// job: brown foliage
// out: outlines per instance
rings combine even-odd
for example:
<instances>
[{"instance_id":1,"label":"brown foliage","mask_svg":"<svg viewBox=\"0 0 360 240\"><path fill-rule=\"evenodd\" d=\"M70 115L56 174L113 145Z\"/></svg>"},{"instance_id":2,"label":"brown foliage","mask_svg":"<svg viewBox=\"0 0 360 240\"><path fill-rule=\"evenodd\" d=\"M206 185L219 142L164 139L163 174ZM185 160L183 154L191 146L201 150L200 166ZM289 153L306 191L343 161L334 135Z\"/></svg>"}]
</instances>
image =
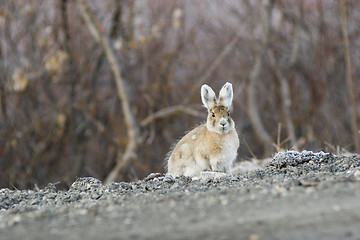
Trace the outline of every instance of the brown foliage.
<instances>
[{"instance_id":1,"label":"brown foliage","mask_svg":"<svg viewBox=\"0 0 360 240\"><path fill-rule=\"evenodd\" d=\"M0 187L26 188L38 184L42 186L50 182L61 182L61 187L66 187L77 176L90 175L104 180L122 156L128 144L126 125L110 64L103 50L90 33L81 16L77 1L58 0L54 1L19 1L1 2L0 22ZM133 180L163 169L163 160L171 145L187 131L205 119L205 110L200 105L200 84L204 81L217 90L227 81L232 82L234 87L233 117L241 137L240 142L245 141L255 156L263 157L265 147L254 130L249 115L247 92L252 70L263 45L267 5L261 1L178 1L156 0L92 1L87 2L98 20L98 28L109 38L122 70L122 76L128 87L126 91L131 108L140 127L140 146L130 166L118 179ZM299 149L337 151L327 146L340 146L355 152L353 119L359 119L359 57L360 41L358 24L360 20L360 1L347 0L347 32L353 85L351 102L346 82L345 54L339 2L334 0L304 1L274 0L271 17L271 31L268 48L264 55L261 72L256 83L256 106L264 128L274 143L278 140L283 149L295 147ZM248 149L243 143L239 151L239 160L251 157ZM280 123L284 131L277 131Z\"/></svg>"}]
</instances>

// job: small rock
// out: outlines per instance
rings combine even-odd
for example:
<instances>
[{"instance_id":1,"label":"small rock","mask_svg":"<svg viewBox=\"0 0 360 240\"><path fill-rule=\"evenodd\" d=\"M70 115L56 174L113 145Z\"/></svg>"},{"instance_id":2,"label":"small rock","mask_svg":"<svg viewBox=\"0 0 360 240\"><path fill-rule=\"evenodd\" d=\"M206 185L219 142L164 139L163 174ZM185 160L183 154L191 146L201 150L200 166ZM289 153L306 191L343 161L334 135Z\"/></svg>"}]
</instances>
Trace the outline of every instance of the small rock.
<instances>
[{"instance_id":1,"label":"small rock","mask_svg":"<svg viewBox=\"0 0 360 240\"><path fill-rule=\"evenodd\" d=\"M259 240L259 236L256 234L251 234L250 236L249 234L248 240Z\"/></svg>"},{"instance_id":2,"label":"small rock","mask_svg":"<svg viewBox=\"0 0 360 240\"><path fill-rule=\"evenodd\" d=\"M163 175L159 173L151 173L143 180L146 182L151 180L155 178L157 178Z\"/></svg>"},{"instance_id":3,"label":"small rock","mask_svg":"<svg viewBox=\"0 0 360 240\"><path fill-rule=\"evenodd\" d=\"M240 180L239 176L232 176L230 180L234 182L236 182Z\"/></svg>"},{"instance_id":4,"label":"small rock","mask_svg":"<svg viewBox=\"0 0 360 240\"><path fill-rule=\"evenodd\" d=\"M341 208L338 204L336 204L332 206L333 211L338 212L342 209Z\"/></svg>"},{"instance_id":5,"label":"small rock","mask_svg":"<svg viewBox=\"0 0 360 240\"><path fill-rule=\"evenodd\" d=\"M200 177L194 176L196 177L192 177L192 181L199 181L200 179Z\"/></svg>"},{"instance_id":6,"label":"small rock","mask_svg":"<svg viewBox=\"0 0 360 240\"><path fill-rule=\"evenodd\" d=\"M206 171L204 171L200 173L200 179L219 179L224 178L230 176L226 173L218 172Z\"/></svg>"},{"instance_id":7,"label":"small rock","mask_svg":"<svg viewBox=\"0 0 360 240\"><path fill-rule=\"evenodd\" d=\"M125 226L126 225L130 225L132 222L133 221L129 218L125 218L124 221Z\"/></svg>"},{"instance_id":8,"label":"small rock","mask_svg":"<svg viewBox=\"0 0 360 240\"><path fill-rule=\"evenodd\" d=\"M164 182L173 183L176 181L174 177L169 173L166 173L164 179L163 180Z\"/></svg>"},{"instance_id":9,"label":"small rock","mask_svg":"<svg viewBox=\"0 0 360 240\"><path fill-rule=\"evenodd\" d=\"M287 190L283 187L277 185L274 187L274 191L275 190L277 194L281 195L285 193L286 191Z\"/></svg>"},{"instance_id":10,"label":"small rock","mask_svg":"<svg viewBox=\"0 0 360 240\"><path fill-rule=\"evenodd\" d=\"M57 189L56 188L55 184L51 183L49 183L45 188L44 190L50 192L56 192Z\"/></svg>"},{"instance_id":11,"label":"small rock","mask_svg":"<svg viewBox=\"0 0 360 240\"><path fill-rule=\"evenodd\" d=\"M17 214L8 221L9 226L13 226L20 222L21 222L22 218L21 215Z\"/></svg>"}]
</instances>

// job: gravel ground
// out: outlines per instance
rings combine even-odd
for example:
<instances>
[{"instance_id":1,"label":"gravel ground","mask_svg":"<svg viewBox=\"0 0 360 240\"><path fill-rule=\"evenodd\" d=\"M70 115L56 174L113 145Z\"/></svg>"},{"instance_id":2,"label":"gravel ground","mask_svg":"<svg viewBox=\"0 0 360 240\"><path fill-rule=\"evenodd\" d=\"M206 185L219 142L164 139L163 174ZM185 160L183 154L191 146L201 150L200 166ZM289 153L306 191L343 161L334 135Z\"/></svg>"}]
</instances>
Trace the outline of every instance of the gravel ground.
<instances>
[{"instance_id":1,"label":"gravel ground","mask_svg":"<svg viewBox=\"0 0 360 240\"><path fill-rule=\"evenodd\" d=\"M174 179L170 176L152 175L142 181L128 183L124 182L103 185L101 181L89 177L76 179L68 191L60 191L52 184L41 190L19 190L0 189L0 239L176 239L247 239L251 240L268 239L360 239L360 155L338 156L323 152L315 153L308 151L298 152L290 151L277 153L265 168L252 171L244 175L228 176L215 173L205 173L201 179L182 178Z\"/></svg>"}]
</instances>

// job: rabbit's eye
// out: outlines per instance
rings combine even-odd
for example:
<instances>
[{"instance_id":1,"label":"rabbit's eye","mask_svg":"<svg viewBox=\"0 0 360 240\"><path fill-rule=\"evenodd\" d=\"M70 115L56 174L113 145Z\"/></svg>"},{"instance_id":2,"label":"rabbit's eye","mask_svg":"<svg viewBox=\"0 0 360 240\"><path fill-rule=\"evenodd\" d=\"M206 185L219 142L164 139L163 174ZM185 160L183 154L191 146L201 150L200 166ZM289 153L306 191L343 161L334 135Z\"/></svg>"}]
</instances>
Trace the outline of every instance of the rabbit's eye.
<instances>
[{"instance_id":1,"label":"rabbit's eye","mask_svg":"<svg viewBox=\"0 0 360 240\"><path fill-rule=\"evenodd\" d=\"M230 111L229 112L228 110L227 115L230 116Z\"/></svg>"},{"instance_id":2,"label":"rabbit's eye","mask_svg":"<svg viewBox=\"0 0 360 240\"><path fill-rule=\"evenodd\" d=\"M212 113L212 117L215 117L215 113L213 111Z\"/></svg>"}]
</instances>

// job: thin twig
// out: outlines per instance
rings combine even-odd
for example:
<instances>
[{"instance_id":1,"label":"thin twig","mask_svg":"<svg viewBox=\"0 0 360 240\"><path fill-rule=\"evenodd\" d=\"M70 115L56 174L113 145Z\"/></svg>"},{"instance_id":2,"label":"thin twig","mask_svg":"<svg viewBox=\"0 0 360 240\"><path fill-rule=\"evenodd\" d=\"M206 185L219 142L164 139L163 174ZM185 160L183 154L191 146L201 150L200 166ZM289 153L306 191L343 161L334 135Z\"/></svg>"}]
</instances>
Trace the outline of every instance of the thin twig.
<instances>
[{"instance_id":1,"label":"thin twig","mask_svg":"<svg viewBox=\"0 0 360 240\"><path fill-rule=\"evenodd\" d=\"M212 74L217 67L222 63L225 58L231 51L236 45L239 40L239 36L235 35L230 42L226 45L222 51L217 57L205 71L199 79L194 83L192 88L189 92L188 97L182 102L182 106L188 104L190 100L192 95L196 92L199 91L200 86L205 83Z\"/></svg>"},{"instance_id":2,"label":"thin twig","mask_svg":"<svg viewBox=\"0 0 360 240\"><path fill-rule=\"evenodd\" d=\"M177 113L180 112L190 115L195 117L204 118L205 115L204 114L189 107L188 107L181 105L176 105L174 106L168 107L160 110L156 112L151 114L140 122L140 126L143 127L147 126L149 124L153 121L160 118L165 118Z\"/></svg>"},{"instance_id":3,"label":"thin twig","mask_svg":"<svg viewBox=\"0 0 360 240\"><path fill-rule=\"evenodd\" d=\"M272 51L269 51L269 55L271 64L277 78L280 83L281 102L282 110L283 111L286 125L287 132L290 139L291 145L293 149L298 150L298 143L296 138L294 125L291 118L291 106L292 104L290 92L290 88L287 80L276 59Z\"/></svg>"},{"instance_id":4,"label":"thin twig","mask_svg":"<svg viewBox=\"0 0 360 240\"><path fill-rule=\"evenodd\" d=\"M280 151L281 147L280 143L281 137L280 138L281 132L281 123L278 123L277 139L277 144L276 148L277 152Z\"/></svg>"},{"instance_id":5,"label":"thin twig","mask_svg":"<svg viewBox=\"0 0 360 240\"><path fill-rule=\"evenodd\" d=\"M247 142L245 138L246 137L242 137L242 141L243 141L246 147L253 159L257 159L256 155L254 154Z\"/></svg>"}]
</instances>

